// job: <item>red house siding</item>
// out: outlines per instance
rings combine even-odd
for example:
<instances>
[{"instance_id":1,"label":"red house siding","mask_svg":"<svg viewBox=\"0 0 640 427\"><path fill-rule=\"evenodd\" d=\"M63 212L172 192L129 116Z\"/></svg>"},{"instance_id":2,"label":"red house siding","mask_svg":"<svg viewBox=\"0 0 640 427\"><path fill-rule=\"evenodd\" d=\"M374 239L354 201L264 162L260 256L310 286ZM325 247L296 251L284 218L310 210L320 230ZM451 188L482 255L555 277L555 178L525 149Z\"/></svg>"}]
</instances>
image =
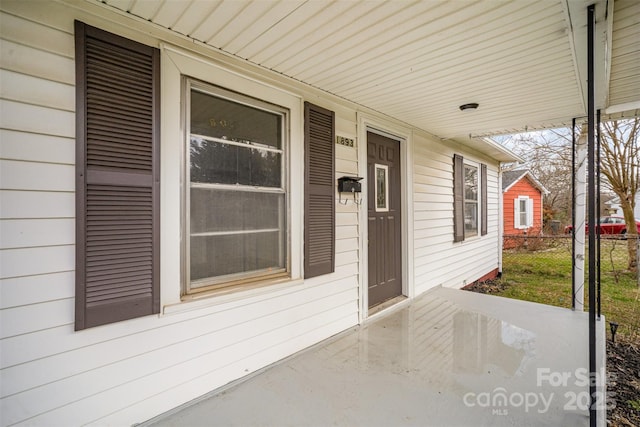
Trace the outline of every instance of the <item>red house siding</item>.
<instances>
[{"instance_id":1,"label":"red house siding","mask_svg":"<svg viewBox=\"0 0 640 427\"><path fill-rule=\"evenodd\" d=\"M504 230L504 235L517 234L523 234L525 229L515 228L514 221L514 200L521 196L526 196L533 200L533 227L526 229L527 235L540 234L542 231L542 194L540 190L532 184L532 183L526 176L518 181L505 192L503 198Z\"/></svg>"}]
</instances>

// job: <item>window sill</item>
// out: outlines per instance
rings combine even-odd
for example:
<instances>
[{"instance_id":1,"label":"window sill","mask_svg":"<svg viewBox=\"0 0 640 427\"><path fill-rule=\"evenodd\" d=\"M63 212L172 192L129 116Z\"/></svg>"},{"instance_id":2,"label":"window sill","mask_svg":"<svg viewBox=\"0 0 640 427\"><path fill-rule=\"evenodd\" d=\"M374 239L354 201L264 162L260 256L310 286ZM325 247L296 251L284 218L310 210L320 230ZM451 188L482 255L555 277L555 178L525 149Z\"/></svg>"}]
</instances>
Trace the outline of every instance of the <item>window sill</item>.
<instances>
[{"instance_id":1,"label":"window sill","mask_svg":"<svg viewBox=\"0 0 640 427\"><path fill-rule=\"evenodd\" d=\"M182 296L181 301L177 303L164 305L161 315L170 315L219 305L228 304L262 296L272 296L273 293L279 292L304 283L304 279L277 278L248 285L230 288L224 288Z\"/></svg>"}]
</instances>

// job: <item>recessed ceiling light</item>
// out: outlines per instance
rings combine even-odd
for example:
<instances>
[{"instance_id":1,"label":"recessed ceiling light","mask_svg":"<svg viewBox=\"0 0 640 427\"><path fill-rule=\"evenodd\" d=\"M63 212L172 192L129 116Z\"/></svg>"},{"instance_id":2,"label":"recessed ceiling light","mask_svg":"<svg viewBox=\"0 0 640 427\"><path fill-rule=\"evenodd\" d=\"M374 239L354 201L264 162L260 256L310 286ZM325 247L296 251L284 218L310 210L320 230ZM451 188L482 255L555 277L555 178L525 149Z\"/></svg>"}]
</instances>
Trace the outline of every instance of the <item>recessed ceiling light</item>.
<instances>
[{"instance_id":1,"label":"recessed ceiling light","mask_svg":"<svg viewBox=\"0 0 640 427\"><path fill-rule=\"evenodd\" d=\"M464 104L459 107L461 111L470 110L476 110L479 106L479 104L477 103L466 103L468 104Z\"/></svg>"}]
</instances>

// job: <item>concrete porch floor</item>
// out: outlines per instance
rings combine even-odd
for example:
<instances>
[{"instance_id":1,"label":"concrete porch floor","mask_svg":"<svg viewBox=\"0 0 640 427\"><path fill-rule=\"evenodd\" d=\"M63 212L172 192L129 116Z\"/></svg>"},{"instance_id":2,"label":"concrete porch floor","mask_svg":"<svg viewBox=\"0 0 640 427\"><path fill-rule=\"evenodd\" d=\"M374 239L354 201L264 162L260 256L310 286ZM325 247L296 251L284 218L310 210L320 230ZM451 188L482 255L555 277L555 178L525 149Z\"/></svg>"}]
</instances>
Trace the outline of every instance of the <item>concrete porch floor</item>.
<instances>
[{"instance_id":1,"label":"concrete porch floor","mask_svg":"<svg viewBox=\"0 0 640 427\"><path fill-rule=\"evenodd\" d=\"M412 300L408 300L378 314L360 326L353 328L196 401L149 421L144 425L163 426L547 426L588 426L588 314L560 308L445 288L438 288ZM599 376L604 376L605 318L597 323ZM604 425L604 410L600 410L599 425Z\"/></svg>"}]
</instances>

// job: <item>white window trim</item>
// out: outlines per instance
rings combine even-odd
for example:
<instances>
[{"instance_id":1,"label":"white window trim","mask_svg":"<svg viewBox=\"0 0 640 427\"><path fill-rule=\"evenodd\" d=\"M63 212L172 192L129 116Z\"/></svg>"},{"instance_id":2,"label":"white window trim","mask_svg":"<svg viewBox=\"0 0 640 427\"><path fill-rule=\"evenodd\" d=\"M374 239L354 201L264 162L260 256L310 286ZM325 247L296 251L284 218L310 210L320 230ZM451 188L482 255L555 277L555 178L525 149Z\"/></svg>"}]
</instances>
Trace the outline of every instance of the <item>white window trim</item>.
<instances>
[{"instance_id":1,"label":"white window trim","mask_svg":"<svg viewBox=\"0 0 640 427\"><path fill-rule=\"evenodd\" d=\"M290 115L287 131L289 142L289 180L288 184L290 201L287 217L290 253L290 279L286 282L292 286L302 281L303 264L303 244L304 120L303 99L298 95L265 83L211 60L162 42L161 47L161 187L161 304L163 308L172 305L171 312L179 311L175 305L184 305L181 295L184 265L181 251L184 228L181 222L183 205L182 199L185 153L181 142L184 137L182 106L180 102L182 91L182 77L187 76L271 103L287 109ZM223 296L219 298L210 298L200 294L198 306L205 304L215 305L226 299L246 298L267 292L263 287L238 290L233 296ZM272 291L277 292L287 284L274 286Z\"/></svg>"},{"instance_id":2,"label":"white window trim","mask_svg":"<svg viewBox=\"0 0 640 427\"><path fill-rule=\"evenodd\" d=\"M514 229L521 229L525 230L531 228L533 225L533 200L528 196L519 196L516 198L514 198ZM521 224L520 217L521 212L520 207L521 201L526 201L526 211L527 219L526 224Z\"/></svg>"},{"instance_id":3,"label":"white window trim","mask_svg":"<svg viewBox=\"0 0 640 427\"><path fill-rule=\"evenodd\" d=\"M277 188L273 187L239 186L231 184L213 184L191 183L190 176L189 140L194 135L190 130L190 112L189 101L193 90L243 105L281 115L283 122L283 130L288 128L289 115L287 110L241 94L232 93L217 86L207 84L184 77L183 98L185 112L184 119L185 134L183 137L184 163L183 214L182 222L185 237L184 242L183 262L185 263L183 271L183 293L190 296L210 290L221 289L225 287L234 287L249 284L260 283L274 279L280 280L290 272L291 249L288 244L290 239L285 238L284 261L284 268L279 268L271 272L267 270L237 273L195 280L190 278L190 238L196 235L190 232L190 189L195 188L213 188L237 191L255 191L284 194L286 211L283 219L285 236L289 234L288 228L287 214L290 202L288 189L290 160L288 156L289 144L287 133L283 131L281 149L275 149L268 147L260 147L261 150L282 153L281 187ZM218 140L226 144L237 145L244 148L248 148L246 144L223 140ZM199 235L208 235L237 234L239 233L220 232L216 233L199 233ZM202 135L203 139L213 141L218 139Z\"/></svg>"},{"instance_id":4,"label":"white window trim","mask_svg":"<svg viewBox=\"0 0 640 427\"><path fill-rule=\"evenodd\" d=\"M473 161L469 161L463 157L463 168L471 167L476 169L477 182L478 190L477 188L476 211L477 225L476 233L472 235L467 235L466 226L465 227L465 235L464 240L480 238L481 236L481 226L482 216L480 211L481 209L482 203L481 199L482 195L481 187L482 189L481 175L480 170L481 168L479 163ZM463 182L463 211L465 210L467 201L466 197L466 183ZM464 171L463 173L463 180L464 178Z\"/></svg>"}]
</instances>

